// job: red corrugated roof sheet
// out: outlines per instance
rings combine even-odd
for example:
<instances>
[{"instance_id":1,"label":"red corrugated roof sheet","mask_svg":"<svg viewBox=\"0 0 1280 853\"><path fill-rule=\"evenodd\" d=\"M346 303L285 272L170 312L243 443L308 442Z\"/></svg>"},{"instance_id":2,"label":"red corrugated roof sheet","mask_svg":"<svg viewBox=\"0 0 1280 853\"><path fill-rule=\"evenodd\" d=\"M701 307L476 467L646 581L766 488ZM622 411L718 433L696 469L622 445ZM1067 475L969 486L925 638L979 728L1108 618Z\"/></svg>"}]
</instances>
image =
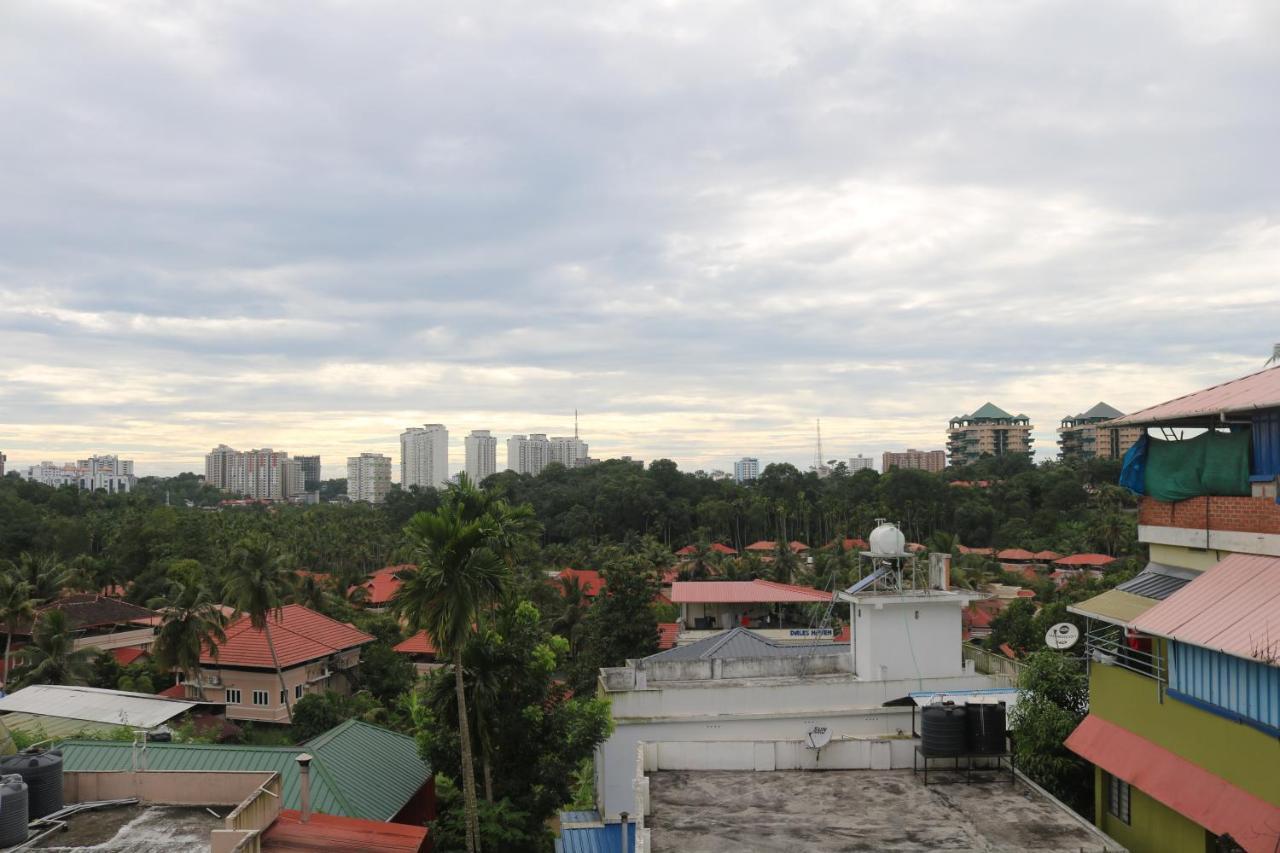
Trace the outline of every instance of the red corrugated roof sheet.
<instances>
[{"instance_id":1,"label":"red corrugated roof sheet","mask_svg":"<svg viewBox=\"0 0 1280 853\"><path fill-rule=\"evenodd\" d=\"M1177 592L1140 615L1130 623L1133 630L1168 638L1251 660L1270 649L1272 654L1280 651L1280 558L1240 554L1232 554L1193 580Z\"/></svg>"},{"instance_id":2,"label":"red corrugated roof sheet","mask_svg":"<svg viewBox=\"0 0 1280 853\"><path fill-rule=\"evenodd\" d=\"M1250 412L1254 410L1280 407L1280 365L1171 400L1112 420L1108 425L1160 423L1200 416L1214 416L1222 412Z\"/></svg>"},{"instance_id":3,"label":"red corrugated roof sheet","mask_svg":"<svg viewBox=\"0 0 1280 853\"><path fill-rule=\"evenodd\" d=\"M1036 555L1032 552L1018 548L1012 548L999 551L995 556L1000 560L1027 561L1035 559Z\"/></svg>"},{"instance_id":4,"label":"red corrugated roof sheet","mask_svg":"<svg viewBox=\"0 0 1280 853\"><path fill-rule=\"evenodd\" d=\"M149 653L145 650L133 647L125 647L123 648L116 648L111 650L112 655L120 665L127 666L143 658L149 657Z\"/></svg>"},{"instance_id":5,"label":"red corrugated roof sheet","mask_svg":"<svg viewBox=\"0 0 1280 853\"><path fill-rule=\"evenodd\" d=\"M672 584L671 600L676 603L781 603L831 601L831 594L810 588L757 579L750 581L728 581L676 582Z\"/></svg>"},{"instance_id":6,"label":"red corrugated roof sheet","mask_svg":"<svg viewBox=\"0 0 1280 853\"><path fill-rule=\"evenodd\" d=\"M1166 806L1216 834L1229 834L1246 850L1274 850L1280 842L1280 807L1268 803L1195 764L1111 722L1090 713L1066 740L1067 747L1112 775L1118 777Z\"/></svg>"},{"instance_id":7,"label":"red corrugated roof sheet","mask_svg":"<svg viewBox=\"0 0 1280 853\"><path fill-rule=\"evenodd\" d=\"M680 627L679 623L658 623L659 637L658 646L659 650L666 650L672 648L676 645Z\"/></svg>"},{"instance_id":8,"label":"red corrugated roof sheet","mask_svg":"<svg viewBox=\"0 0 1280 853\"><path fill-rule=\"evenodd\" d=\"M1082 554L1075 554L1052 561L1057 565L1068 566L1106 566L1118 559L1104 554L1088 553Z\"/></svg>"},{"instance_id":9,"label":"red corrugated roof sheet","mask_svg":"<svg viewBox=\"0 0 1280 853\"><path fill-rule=\"evenodd\" d=\"M595 570L579 570L571 568L565 568L557 575L557 579L576 579L587 597L594 598L601 592L605 585L603 577Z\"/></svg>"},{"instance_id":10,"label":"red corrugated roof sheet","mask_svg":"<svg viewBox=\"0 0 1280 853\"><path fill-rule=\"evenodd\" d=\"M269 616L273 642L281 667L290 667L369 642L375 638L353 627L296 604L290 604ZM273 669L274 665L265 632L253 628L246 614L226 627L226 642L219 644L216 660L206 649L200 663Z\"/></svg>"},{"instance_id":11,"label":"red corrugated roof sheet","mask_svg":"<svg viewBox=\"0 0 1280 853\"><path fill-rule=\"evenodd\" d=\"M406 654L429 654L434 655L439 652L425 630L421 630L393 647L394 651Z\"/></svg>"},{"instance_id":12,"label":"red corrugated roof sheet","mask_svg":"<svg viewBox=\"0 0 1280 853\"><path fill-rule=\"evenodd\" d=\"M370 851L374 853L416 853L427 849L428 830L424 827L396 823L327 815L313 812L306 823L301 822L301 812L291 809L282 809L276 819L262 834L262 851Z\"/></svg>"}]
</instances>

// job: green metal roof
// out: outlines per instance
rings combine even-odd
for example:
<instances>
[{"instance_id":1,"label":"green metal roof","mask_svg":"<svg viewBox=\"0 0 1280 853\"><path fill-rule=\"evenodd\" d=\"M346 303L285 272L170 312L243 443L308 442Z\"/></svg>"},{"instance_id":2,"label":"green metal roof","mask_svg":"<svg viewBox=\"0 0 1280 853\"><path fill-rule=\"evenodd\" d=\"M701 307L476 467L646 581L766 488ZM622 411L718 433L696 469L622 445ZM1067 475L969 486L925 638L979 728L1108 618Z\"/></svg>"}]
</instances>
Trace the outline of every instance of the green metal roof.
<instances>
[{"instance_id":1,"label":"green metal roof","mask_svg":"<svg viewBox=\"0 0 1280 853\"><path fill-rule=\"evenodd\" d=\"M414 738L359 721L349 720L300 747L151 743L146 746L146 767L151 770L212 771L274 771L280 774L283 787L283 806L299 810L299 775L296 757L304 752L313 755L311 767L311 797L313 810L330 815L386 821L393 818L431 776L429 766L420 758ZM117 742L74 740L61 743L65 771L124 771L133 769L133 744Z\"/></svg>"},{"instance_id":2,"label":"green metal roof","mask_svg":"<svg viewBox=\"0 0 1280 853\"><path fill-rule=\"evenodd\" d=\"M983 418L990 419L1012 419L1012 415L990 402L989 401L968 417L975 419L979 419Z\"/></svg>"},{"instance_id":3,"label":"green metal roof","mask_svg":"<svg viewBox=\"0 0 1280 853\"><path fill-rule=\"evenodd\" d=\"M1112 419L1121 417L1125 414L1103 402L1100 402L1092 408L1076 416L1079 419L1092 419L1099 418Z\"/></svg>"}]
</instances>

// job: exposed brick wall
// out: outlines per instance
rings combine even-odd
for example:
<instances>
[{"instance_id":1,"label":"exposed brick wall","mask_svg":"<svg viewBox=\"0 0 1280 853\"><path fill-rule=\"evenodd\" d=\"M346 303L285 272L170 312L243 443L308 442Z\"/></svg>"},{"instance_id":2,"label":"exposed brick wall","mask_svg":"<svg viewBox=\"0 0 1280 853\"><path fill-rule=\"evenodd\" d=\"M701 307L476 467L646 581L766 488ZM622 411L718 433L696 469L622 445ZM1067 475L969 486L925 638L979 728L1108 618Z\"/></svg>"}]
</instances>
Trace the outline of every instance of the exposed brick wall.
<instances>
[{"instance_id":1,"label":"exposed brick wall","mask_svg":"<svg viewBox=\"0 0 1280 853\"><path fill-rule=\"evenodd\" d=\"M1208 529L1270 534L1280 534L1280 507L1273 499L1235 496L1214 496L1210 497L1198 497L1175 503L1160 502L1148 497L1141 498L1139 510L1139 524L1204 530L1206 526L1206 502L1208 502Z\"/></svg>"}]
</instances>

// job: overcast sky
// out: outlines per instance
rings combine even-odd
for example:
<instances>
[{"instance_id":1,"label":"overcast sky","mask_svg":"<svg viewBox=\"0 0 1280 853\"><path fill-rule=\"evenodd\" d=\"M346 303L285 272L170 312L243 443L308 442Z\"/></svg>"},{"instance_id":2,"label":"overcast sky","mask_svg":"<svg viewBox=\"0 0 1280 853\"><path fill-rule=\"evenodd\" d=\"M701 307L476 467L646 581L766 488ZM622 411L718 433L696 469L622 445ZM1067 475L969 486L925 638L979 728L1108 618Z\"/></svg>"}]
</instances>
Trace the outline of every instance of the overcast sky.
<instances>
[{"instance_id":1,"label":"overcast sky","mask_svg":"<svg viewBox=\"0 0 1280 853\"><path fill-rule=\"evenodd\" d=\"M943 445L945 420L989 401L1033 418L1042 459L1053 453L1057 421L1103 400L1126 412L1260 368L1280 335L1280 5L1274 2L740 3L163 2L8 0L0 9L0 441L11 466L113 451L136 459L139 474L199 470L214 443L322 453L326 476L344 476L343 457L371 449L397 456L404 426L439 421L450 427L455 470L466 431L567 433L576 407L593 456L673 457L686 469L727 468L743 454L810 465L820 416L826 457Z\"/></svg>"}]
</instances>

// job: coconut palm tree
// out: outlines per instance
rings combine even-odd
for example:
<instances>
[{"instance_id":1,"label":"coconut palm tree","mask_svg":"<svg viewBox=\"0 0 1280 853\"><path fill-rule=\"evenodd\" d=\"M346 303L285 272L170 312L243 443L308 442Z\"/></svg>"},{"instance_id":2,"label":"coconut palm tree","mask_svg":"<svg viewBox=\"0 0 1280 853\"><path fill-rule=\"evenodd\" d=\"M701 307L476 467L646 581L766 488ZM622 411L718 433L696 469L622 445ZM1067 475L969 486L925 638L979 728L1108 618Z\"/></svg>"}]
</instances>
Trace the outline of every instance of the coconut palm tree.
<instances>
[{"instance_id":1,"label":"coconut palm tree","mask_svg":"<svg viewBox=\"0 0 1280 853\"><path fill-rule=\"evenodd\" d=\"M282 610L284 594L288 588L288 579L282 556L268 537L259 534L244 538L233 551L225 585L226 600L236 611L247 615L253 628L264 632L285 704L287 719L292 720L292 706L272 636L271 622Z\"/></svg>"},{"instance_id":2,"label":"coconut palm tree","mask_svg":"<svg viewBox=\"0 0 1280 853\"><path fill-rule=\"evenodd\" d=\"M410 633L425 629L443 653L452 660L457 701L466 825L466 846L469 853L478 853L480 848L478 814L471 732L468 718L462 655L479 613L500 595L507 575L505 563L490 546L499 530L492 518L485 514L470 520L461 502L447 501L433 513L420 512L411 519L405 531L418 567L401 572L403 582L392 601L393 610L407 622Z\"/></svg>"},{"instance_id":3,"label":"coconut palm tree","mask_svg":"<svg viewBox=\"0 0 1280 853\"><path fill-rule=\"evenodd\" d=\"M14 672L16 684L22 686L34 684L71 684L82 685L88 682L95 650L88 648L74 649L74 635L68 623L66 613L57 609L50 609L41 613L33 628L32 642L23 648L21 654L24 663Z\"/></svg>"},{"instance_id":4,"label":"coconut palm tree","mask_svg":"<svg viewBox=\"0 0 1280 853\"><path fill-rule=\"evenodd\" d=\"M8 562L6 567L17 573L29 585L33 599L39 604L53 599L66 590L76 585L77 572L63 563L53 553L37 554L22 552L16 562Z\"/></svg>"},{"instance_id":5,"label":"coconut palm tree","mask_svg":"<svg viewBox=\"0 0 1280 853\"><path fill-rule=\"evenodd\" d=\"M150 606L161 611L163 618L152 649L153 659L165 670L180 670L189 684L195 678L199 698L204 699L204 686L198 675L202 651L207 648L213 656L217 657L218 645L226 640L225 629L227 619L207 588L201 585L185 585L178 581L171 581L166 597L151 602Z\"/></svg>"},{"instance_id":6,"label":"coconut palm tree","mask_svg":"<svg viewBox=\"0 0 1280 853\"><path fill-rule=\"evenodd\" d=\"M28 624L35 619L35 604L29 584L14 571L3 571L0 575L0 622L4 623L6 630L6 640L4 652L4 673L6 680L11 672L11 646L15 624Z\"/></svg>"}]
</instances>

